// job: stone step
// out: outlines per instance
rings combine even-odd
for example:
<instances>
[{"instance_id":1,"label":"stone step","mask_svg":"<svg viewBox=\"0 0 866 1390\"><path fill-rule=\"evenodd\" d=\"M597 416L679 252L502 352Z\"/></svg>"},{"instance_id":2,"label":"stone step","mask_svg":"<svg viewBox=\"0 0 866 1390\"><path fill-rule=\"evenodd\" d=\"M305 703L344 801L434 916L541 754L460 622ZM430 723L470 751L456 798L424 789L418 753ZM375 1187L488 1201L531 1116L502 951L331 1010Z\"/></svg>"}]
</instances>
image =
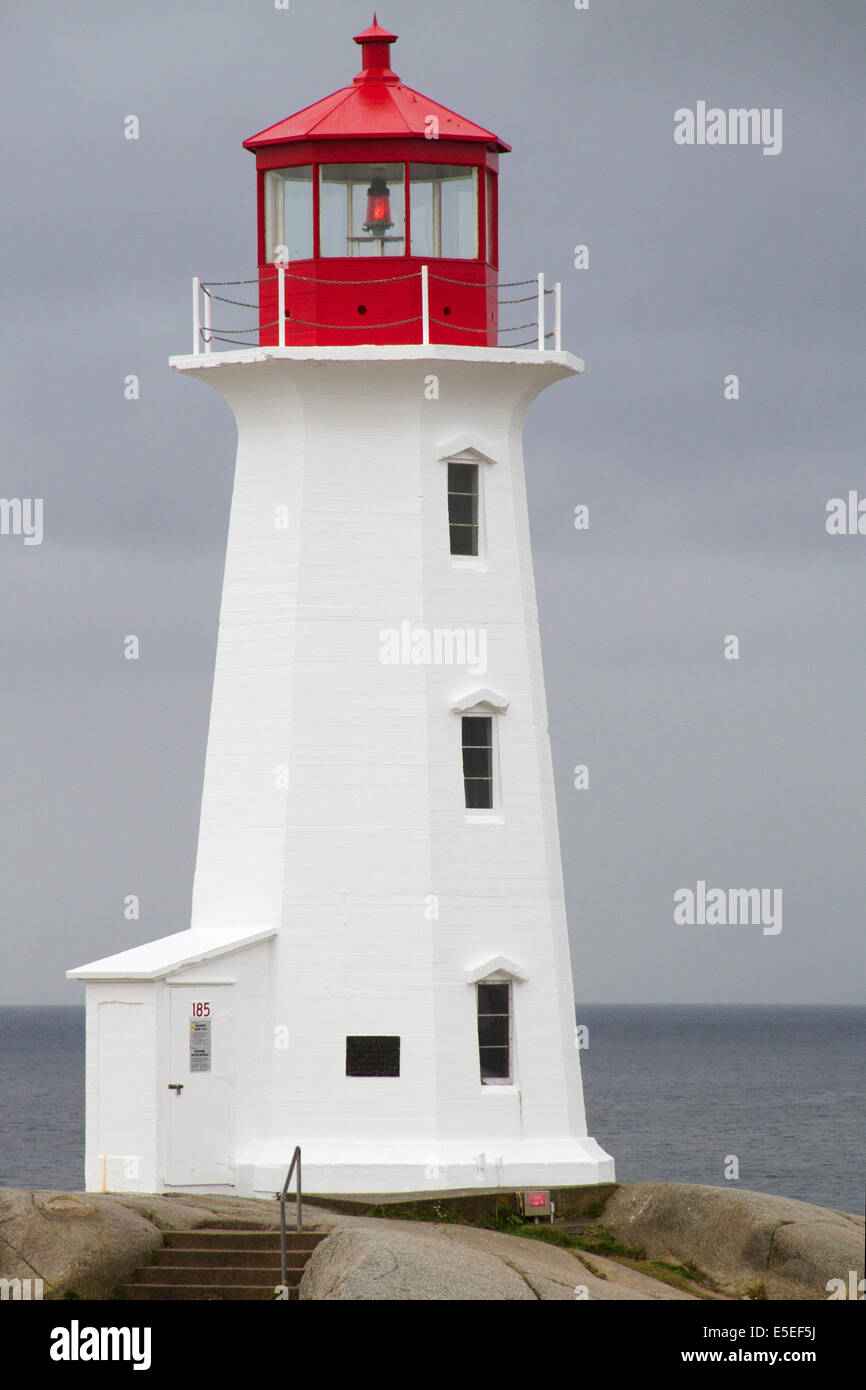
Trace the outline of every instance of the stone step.
<instances>
[{"instance_id":1,"label":"stone step","mask_svg":"<svg viewBox=\"0 0 866 1390\"><path fill-rule=\"evenodd\" d=\"M215 1266L226 1268L231 1267L280 1268L279 1246L276 1250L193 1249L170 1247L157 1249L151 1258L151 1268L182 1267L203 1269ZM287 1267L292 1268L303 1268L311 1252L307 1250L293 1250L289 1247L287 1251Z\"/></svg>"},{"instance_id":2,"label":"stone step","mask_svg":"<svg viewBox=\"0 0 866 1390\"><path fill-rule=\"evenodd\" d=\"M210 1266L206 1268L150 1265L136 1269L135 1284L153 1284L197 1286L206 1283L210 1285L257 1285L270 1287L272 1294L275 1287L281 1283L281 1271L279 1265L262 1264L252 1267ZM299 1285L303 1272L303 1266L292 1268L287 1267L286 1282L288 1286Z\"/></svg>"},{"instance_id":3,"label":"stone step","mask_svg":"<svg viewBox=\"0 0 866 1390\"><path fill-rule=\"evenodd\" d=\"M281 1286L280 1231L200 1229L193 1231L163 1231L164 1246L153 1253L149 1264L136 1270L134 1281L124 1286L120 1294L126 1301L181 1300L216 1300L277 1301L275 1291ZM298 1301L298 1289L306 1263L315 1247L326 1237L324 1232L294 1232L287 1235L287 1264L285 1284L289 1301Z\"/></svg>"},{"instance_id":4,"label":"stone step","mask_svg":"<svg viewBox=\"0 0 866 1390\"><path fill-rule=\"evenodd\" d=\"M250 1231L198 1229L190 1231L162 1231L164 1243L168 1248L192 1250L196 1249L257 1251L261 1250L280 1251L280 1232L255 1230ZM325 1232L287 1232L286 1243L287 1249L296 1252L313 1250L325 1237Z\"/></svg>"},{"instance_id":5,"label":"stone step","mask_svg":"<svg viewBox=\"0 0 866 1390\"><path fill-rule=\"evenodd\" d=\"M192 1231L163 1231L164 1245L153 1254L149 1264L136 1270L134 1281L124 1286L120 1295L127 1301L223 1300L276 1301L275 1293L281 1284L280 1231L205 1229ZM324 1232L287 1232L287 1264L285 1284L289 1301L298 1301L298 1289L306 1263L315 1247L326 1237Z\"/></svg>"},{"instance_id":6,"label":"stone step","mask_svg":"<svg viewBox=\"0 0 866 1390\"><path fill-rule=\"evenodd\" d=\"M221 1285L202 1284L194 1285L189 1284L137 1283L125 1286L121 1294L126 1301L200 1301L223 1300L274 1301L275 1284ZM288 1287L288 1301L298 1301L298 1287Z\"/></svg>"}]
</instances>

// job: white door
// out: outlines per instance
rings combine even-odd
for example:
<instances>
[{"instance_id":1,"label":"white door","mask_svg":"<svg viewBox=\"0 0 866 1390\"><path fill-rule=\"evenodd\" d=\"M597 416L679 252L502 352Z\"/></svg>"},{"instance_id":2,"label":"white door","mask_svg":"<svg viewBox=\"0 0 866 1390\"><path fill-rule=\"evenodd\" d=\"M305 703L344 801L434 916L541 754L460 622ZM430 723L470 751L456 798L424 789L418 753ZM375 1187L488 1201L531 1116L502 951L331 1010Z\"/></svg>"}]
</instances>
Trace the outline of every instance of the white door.
<instances>
[{"instance_id":1,"label":"white door","mask_svg":"<svg viewBox=\"0 0 866 1390\"><path fill-rule=\"evenodd\" d=\"M232 985L170 985L170 1074L167 1079L168 1132L169 1150L167 1183L187 1186L233 1183L231 1081L235 1060L232 1026Z\"/></svg>"}]
</instances>

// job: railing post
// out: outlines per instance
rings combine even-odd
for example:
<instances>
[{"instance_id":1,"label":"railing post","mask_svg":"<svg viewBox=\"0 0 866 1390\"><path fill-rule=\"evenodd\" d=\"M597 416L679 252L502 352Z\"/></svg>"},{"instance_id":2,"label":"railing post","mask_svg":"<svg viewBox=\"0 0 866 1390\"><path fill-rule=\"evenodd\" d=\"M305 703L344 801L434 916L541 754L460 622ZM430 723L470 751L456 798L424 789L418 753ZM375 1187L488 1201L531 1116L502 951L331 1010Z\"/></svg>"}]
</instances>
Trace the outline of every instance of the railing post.
<instances>
[{"instance_id":1,"label":"railing post","mask_svg":"<svg viewBox=\"0 0 866 1390\"><path fill-rule=\"evenodd\" d=\"M429 288L429 270L427 265L423 265L421 269L422 303L422 344L426 346L430 344Z\"/></svg>"},{"instance_id":2,"label":"railing post","mask_svg":"<svg viewBox=\"0 0 866 1390\"><path fill-rule=\"evenodd\" d=\"M301 1155L300 1146L297 1150L297 1206L296 1229L302 1231L302 1184Z\"/></svg>"},{"instance_id":3,"label":"railing post","mask_svg":"<svg viewBox=\"0 0 866 1390\"><path fill-rule=\"evenodd\" d=\"M280 263L277 268L278 272L278 344L281 348L285 347L285 267L284 263Z\"/></svg>"},{"instance_id":4,"label":"railing post","mask_svg":"<svg viewBox=\"0 0 866 1390\"><path fill-rule=\"evenodd\" d=\"M212 319L211 315L212 307L211 297L206 288L204 294L204 322L205 354L211 353L212 334L211 329Z\"/></svg>"},{"instance_id":5,"label":"railing post","mask_svg":"<svg viewBox=\"0 0 866 1390\"><path fill-rule=\"evenodd\" d=\"M280 1194L280 1238L281 1260L281 1284L285 1287L287 1280L286 1216L285 1211L285 1202L293 1171L297 1168L297 1200L296 1227L297 1231L302 1231L302 1187L301 1164L301 1146L296 1146L288 1172Z\"/></svg>"},{"instance_id":6,"label":"railing post","mask_svg":"<svg viewBox=\"0 0 866 1390\"><path fill-rule=\"evenodd\" d=\"M201 335L200 334L200 306L199 302L200 290L200 282L199 277L194 276L192 281L193 301L193 355L198 355L200 348Z\"/></svg>"},{"instance_id":7,"label":"railing post","mask_svg":"<svg viewBox=\"0 0 866 1390\"><path fill-rule=\"evenodd\" d=\"M561 282L556 282L554 287L555 293L555 319L554 330L555 334L554 341L555 351L560 352L562 349L562 289Z\"/></svg>"},{"instance_id":8,"label":"railing post","mask_svg":"<svg viewBox=\"0 0 866 1390\"><path fill-rule=\"evenodd\" d=\"M285 1202L286 1190L285 1185L281 1193L280 1210L280 1240L281 1262L281 1283L285 1288L287 1281L287 1262L286 1239Z\"/></svg>"},{"instance_id":9,"label":"railing post","mask_svg":"<svg viewBox=\"0 0 866 1390\"><path fill-rule=\"evenodd\" d=\"M544 351L545 343L545 281L544 272L538 273L538 351Z\"/></svg>"}]
</instances>

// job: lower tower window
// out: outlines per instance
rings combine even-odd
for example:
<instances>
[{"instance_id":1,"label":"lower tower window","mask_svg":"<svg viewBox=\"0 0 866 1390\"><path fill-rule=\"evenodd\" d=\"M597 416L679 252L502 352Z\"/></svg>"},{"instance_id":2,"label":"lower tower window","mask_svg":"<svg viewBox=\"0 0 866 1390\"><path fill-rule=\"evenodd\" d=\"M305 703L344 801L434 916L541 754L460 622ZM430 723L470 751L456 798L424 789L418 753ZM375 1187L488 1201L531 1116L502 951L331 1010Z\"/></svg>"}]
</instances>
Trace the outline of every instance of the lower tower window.
<instances>
[{"instance_id":1,"label":"lower tower window","mask_svg":"<svg viewBox=\"0 0 866 1390\"><path fill-rule=\"evenodd\" d=\"M511 1045L511 987L509 983L478 983L477 988L477 1019L481 1084L509 1084L512 1080Z\"/></svg>"},{"instance_id":2,"label":"lower tower window","mask_svg":"<svg viewBox=\"0 0 866 1390\"><path fill-rule=\"evenodd\" d=\"M465 806L471 809L493 809L493 766L492 717L464 716L462 720L462 747Z\"/></svg>"}]
</instances>

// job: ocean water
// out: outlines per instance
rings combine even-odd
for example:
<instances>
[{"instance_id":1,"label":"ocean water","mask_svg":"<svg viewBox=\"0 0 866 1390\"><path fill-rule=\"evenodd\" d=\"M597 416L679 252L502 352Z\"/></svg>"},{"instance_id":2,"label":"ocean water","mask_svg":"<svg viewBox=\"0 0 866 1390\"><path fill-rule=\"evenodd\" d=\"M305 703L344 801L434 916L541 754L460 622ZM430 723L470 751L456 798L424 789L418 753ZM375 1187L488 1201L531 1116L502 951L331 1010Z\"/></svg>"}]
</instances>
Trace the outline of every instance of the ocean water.
<instances>
[{"instance_id":1,"label":"ocean water","mask_svg":"<svg viewBox=\"0 0 866 1390\"><path fill-rule=\"evenodd\" d=\"M739 1160L739 1186L793 1197L850 1212L863 1212L866 1135L863 1076L866 1051L866 1008L633 1006L592 1005L578 1009L579 1020L588 1027L589 1045L581 1054L589 1130L616 1160L619 1180L660 1180L725 1185L724 1166L728 1154ZM84 1010L80 1008L0 1007L0 1186L81 1190L83 1183L84 1121Z\"/></svg>"},{"instance_id":2,"label":"ocean water","mask_svg":"<svg viewBox=\"0 0 866 1390\"><path fill-rule=\"evenodd\" d=\"M83 1189L85 1012L83 1007L0 1007L0 1187Z\"/></svg>"},{"instance_id":3,"label":"ocean water","mask_svg":"<svg viewBox=\"0 0 866 1390\"><path fill-rule=\"evenodd\" d=\"M619 1181L664 1180L746 1188L786 1196L862 1215L866 1182L866 1107L865 1102L866 1008L731 1006L591 1006L578 1009L579 1020L589 1028L589 1047L581 1053L589 1132L615 1157ZM725 1181L725 1156L734 1154L739 1164L739 1183Z\"/></svg>"}]
</instances>

